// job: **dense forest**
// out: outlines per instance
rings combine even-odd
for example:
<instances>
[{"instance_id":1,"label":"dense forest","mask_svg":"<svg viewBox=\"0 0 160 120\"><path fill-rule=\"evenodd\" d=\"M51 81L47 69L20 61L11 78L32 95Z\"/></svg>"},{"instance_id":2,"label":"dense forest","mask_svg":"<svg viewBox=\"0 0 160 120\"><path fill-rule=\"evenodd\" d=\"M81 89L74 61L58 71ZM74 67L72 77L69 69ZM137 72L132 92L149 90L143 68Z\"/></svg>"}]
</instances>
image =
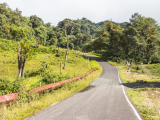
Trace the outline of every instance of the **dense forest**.
<instances>
[{"instance_id":1,"label":"dense forest","mask_svg":"<svg viewBox=\"0 0 160 120\"><path fill-rule=\"evenodd\" d=\"M152 18L142 16L138 13L133 14L130 19L129 23L126 22L122 23L116 23L112 21L102 21L98 23L94 23L89 20L85 18L74 20L67 18L59 22L58 22L57 26L52 26L50 22L46 23L40 18L38 16L34 15L27 17L22 16L22 12L17 8L16 10L12 10L6 3L0 3L0 38L2 38L10 40L19 41L25 37L34 45L53 46L57 47L66 48L67 46L67 36L69 40L69 48L72 49L87 52L93 51L98 52L103 52L103 56L110 57L114 60L116 56L119 59L126 59L133 58L138 61L145 62L160 62L159 57L160 52L159 51L159 45L160 39L159 32L160 28L156 21ZM64 34L66 30L66 35Z\"/></svg>"},{"instance_id":2,"label":"dense forest","mask_svg":"<svg viewBox=\"0 0 160 120\"><path fill-rule=\"evenodd\" d=\"M42 19L35 15L29 16L31 17L26 17L22 16L22 11L20 11L17 7L17 9L13 11L7 4L8 3L3 3L1 4L0 5L0 37L6 39L20 41L22 38L20 34L21 29L22 30L26 33L26 37L30 40L32 44L35 44L47 46L51 45L59 47L66 48L66 42L67 40L64 31L64 21L67 20L68 24L65 29L67 30L67 34L69 38L69 45L70 49L80 50L82 49L84 44L89 42L99 36L96 33L96 31L100 30L102 25L104 24L104 22L98 23L96 24L85 18L75 20L67 19L61 21L56 25L58 26L52 26L50 22L49 22L45 24L44 23Z\"/></svg>"},{"instance_id":3,"label":"dense forest","mask_svg":"<svg viewBox=\"0 0 160 120\"><path fill-rule=\"evenodd\" d=\"M84 46L83 50L88 52L91 51L101 52L103 55L101 56L109 57L113 60L118 61L116 62L123 60L128 60L136 62L153 63L159 63L160 61L159 57L160 53L160 27L154 19L149 17L145 17L139 14L140 13L134 13L130 19L130 23L124 23L125 27L121 27L121 25L119 24L115 24L110 21L104 23L103 26L100 31L96 31L99 37L92 41L88 43Z\"/></svg>"}]
</instances>

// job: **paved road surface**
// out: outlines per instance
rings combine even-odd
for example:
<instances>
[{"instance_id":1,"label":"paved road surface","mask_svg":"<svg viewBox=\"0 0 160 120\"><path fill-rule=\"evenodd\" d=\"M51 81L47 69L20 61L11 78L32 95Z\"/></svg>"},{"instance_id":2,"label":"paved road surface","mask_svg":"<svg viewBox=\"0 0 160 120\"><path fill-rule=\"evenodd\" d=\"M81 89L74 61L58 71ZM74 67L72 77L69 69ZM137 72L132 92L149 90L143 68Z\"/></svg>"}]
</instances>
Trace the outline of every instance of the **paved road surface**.
<instances>
[{"instance_id":1,"label":"paved road surface","mask_svg":"<svg viewBox=\"0 0 160 120\"><path fill-rule=\"evenodd\" d=\"M124 95L122 90L122 86L120 84L118 78L118 72L116 68L108 63L98 58L92 57L97 60L103 68L103 72L102 72L101 76L91 83L89 87L81 91L74 94L70 97L55 104L50 106L43 110L30 116L24 120L138 120L138 118L137 117L128 103Z\"/></svg>"}]
</instances>

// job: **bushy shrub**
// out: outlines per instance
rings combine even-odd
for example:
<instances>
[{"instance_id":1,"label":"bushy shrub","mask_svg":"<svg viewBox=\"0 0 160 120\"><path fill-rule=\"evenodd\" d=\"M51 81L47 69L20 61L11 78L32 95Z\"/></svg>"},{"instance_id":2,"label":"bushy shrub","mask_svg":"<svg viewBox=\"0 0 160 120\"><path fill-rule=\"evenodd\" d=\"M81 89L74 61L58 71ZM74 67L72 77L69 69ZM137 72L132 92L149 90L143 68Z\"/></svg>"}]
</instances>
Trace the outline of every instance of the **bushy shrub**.
<instances>
[{"instance_id":1,"label":"bushy shrub","mask_svg":"<svg viewBox=\"0 0 160 120\"><path fill-rule=\"evenodd\" d=\"M141 69L141 66L136 65L138 66L133 66L132 69L139 70Z\"/></svg>"},{"instance_id":2,"label":"bushy shrub","mask_svg":"<svg viewBox=\"0 0 160 120\"><path fill-rule=\"evenodd\" d=\"M12 93L13 86L12 81L11 83L8 77L1 77L0 80L0 91L1 93L0 94L3 95Z\"/></svg>"},{"instance_id":3,"label":"bushy shrub","mask_svg":"<svg viewBox=\"0 0 160 120\"><path fill-rule=\"evenodd\" d=\"M34 52L43 53L52 53L53 49L52 47L47 47L39 46L38 48L34 48L33 50Z\"/></svg>"},{"instance_id":4,"label":"bushy shrub","mask_svg":"<svg viewBox=\"0 0 160 120\"><path fill-rule=\"evenodd\" d=\"M82 50L79 46L75 46L77 47L74 47L74 50L82 51Z\"/></svg>"},{"instance_id":5,"label":"bushy shrub","mask_svg":"<svg viewBox=\"0 0 160 120\"><path fill-rule=\"evenodd\" d=\"M138 58L134 58L135 63L136 62L140 62L141 60L141 59L137 57Z\"/></svg>"},{"instance_id":6,"label":"bushy shrub","mask_svg":"<svg viewBox=\"0 0 160 120\"><path fill-rule=\"evenodd\" d=\"M12 93L20 91L24 89L25 89L22 84L23 80L21 79L15 79L12 83L8 77L1 77L0 80L0 95L3 95Z\"/></svg>"},{"instance_id":7,"label":"bushy shrub","mask_svg":"<svg viewBox=\"0 0 160 120\"><path fill-rule=\"evenodd\" d=\"M23 92L19 93L19 94L18 98L19 102L29 102L33 100L39 99L39 95L40 96L37 92L36 94L34 93L33 95L32 91L29 91L29 93L25 93Z\"/></svg>"},{"instance_id":8,"label":"bushy shrub","mask_svg":"<svg viewBox=\"0 0 160 120\"><path fill-rule=\"evenodd\" d=\"M38 81L35 83L31 85L29 89L36 88L34 87L39 87L40 86L40 82L41 82L41 86L43 86L47 84L45 82L40 80L41 81Z\"/></svg>"},{"instance_id":9,"label":"bushy shrub","mask_svg":"<svg viewBox=\"0 0 160 120\"><path fill-rule=\"evenodd\" d=\"M70 79L72 77L68 74L66 74L65 77L65 79Z\"/></svg>"},{"instance_id":10,"label":"bushy shrub","mask_svg":"<svg viewBox=\"0 0 160 120\"><path fill-rule=\"evenodd\" d=\"M31 69L33 70L27 70L24 75L26 77L31 77L36 76L41 74L42 70L40 67L39 69L35 70Z\"/></svg>"},{"instance_id":11,"label":"bushy shrub","mask_svg":"<svg viewBox=\"0 0 160 120\"><path fill-rule=\"evenodd\" d=\"M111 60L114 62L121 63L122 61L122 59L118 57L115 57Z\"/></svg>"},{"instance_id":12,"label":"bushy shrub","mask_svg":"<svg viewBox=\"0 0 160 120\"><path fill-rule=\"evenodd\" d=\"M160 57L158 56L153 56L151 59L151 63L160 63Z\"/></svg>"},{"instance_id":13,"label":"bushy shrub","mask_svg":"<svg viewBox=\"0 0 160 120\"><path fill-rule=\"evenodd\" d=\"M141 59L139 58L134 58L135 65L136 64L141 64Z\"/></svg>"},{"instance_id":14,"label":"bushy shrub","mask_svg":"<svg viewBox=\"0 0 160 120\"><path fill-rule=\"evenodd\" d=\"M58 50L55 56L58 57L66 55L65 54L65 52L64 51L60 51Z\"/></svg>"},{"instance_id":15,"label":"bushy shrub","mask_svg":"<svg viewBox=\"0 0 160 120\"><path fill-rule=\"evenodd\" d=\"M13 85L12 92L18 92L24 90L25 90L25 86L24 88L23 83L24 79L23 78L19 79L21 78L19 78L15 79L12 83Z\"/></svg>"},{"instance_id":16,"label":"bushy shrub","mask_svg":"<svg viewBox=\"0 0 160 120\"><path fill-rule=\"evenodd\" d=\"M148 63L147 59L143 59L143 64L147 64Z\"/></svg>"},{"instance_id":17,"label":"bushy shrub","mask_svg":"<svg viewBox=\"0 0 160 120\"><path fill-rule=\"evenodd\" d=\"M52 52L54 54L58 51L55 49L53 49Z\"/></svg>"},{"instance_id":18,"label":"bushy shrub","mask_svg":"<svg viewBox=\"0 0 160 120\"><path fill-rule=\"evenodd\" d=\"M55 78L56 78L56 75L51 73L45 73L45 74L42 80L44 82L47 84L53 83L54 81L54 79L55 79L56 82L57 80Z\"/></svg>"},{"instance_id":19,"label":"bushy shrub","mask_svg":"<svg viewBox=\"0 0 160 120\"><path fill-rule=\"evenodd\" d=\"M122 59L118 57L117 57L116 61L117 63L121 63L122 61Z\"/></svg>"},{"instance_id":20,"label":"bushy shrub","mask_svg":"<svg viewBox=\"0 0 160 120\"><path fill-rule=\"evenodd\" d=\"M17 45L18 44L14 41L6 40L0 38L0 49L1 51L5 51L16 50L15 48Z\"/></svg>"},{"instance_id":21,"label":"bushy shrub","mask_svg":"<svg viewBox=\"0 0 160 120\"><path fill-rule=\"evenodd\" d=\"M61 73L53 73L55 74L51 73L46 73L43 78L42 81L43 82L45 82L47 84L53 83L55 81L56 82L64 80L69 79L72 77L68 75L69 74L64 75Z\"/></svg>"}]
</instances>

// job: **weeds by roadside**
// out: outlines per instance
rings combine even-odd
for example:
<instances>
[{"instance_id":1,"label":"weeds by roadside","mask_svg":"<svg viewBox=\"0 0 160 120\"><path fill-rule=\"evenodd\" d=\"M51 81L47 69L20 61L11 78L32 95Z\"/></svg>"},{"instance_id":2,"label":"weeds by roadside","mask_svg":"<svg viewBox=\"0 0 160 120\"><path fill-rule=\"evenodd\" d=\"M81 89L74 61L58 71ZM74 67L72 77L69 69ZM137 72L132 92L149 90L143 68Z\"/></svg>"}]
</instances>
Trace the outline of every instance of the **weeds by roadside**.
<instances>
[{"instance_id":1,"label":"weeds by roadside","mask_svg":"<svg viewBox=\"0 0 160 120\"><path fill-rule=\"evenodd\" d=\"M119 71L121 79L123 80L123 85L126 86L128 95L130 96L131 100L136 107L145 118L145 119L154 120L159 120L160 118L160 84L157 82L160 82L159 75L160 77L159 70L159 65L151 64L153 65L133 65L128 68L128 66L126 66L120 67ZM147 83L138 83L136 82L140 80L147 81Z\"/></svg>"},{"instance_id":2,"label":"weeds by roadside","mask_svg":"<svg viewBox=\"0 0 160 120\"><path fill-rule=\"evenodd\" d=\"M133 103L134 104L135 104L137 109L140 111L143 116L145 116L145 119L159 120L160 118L160 101L159 103L160 99L160 89L158 88L139 88L135 89L129 89L127 92L129 96L130 96Z\"/></svg>"}]
</instances>

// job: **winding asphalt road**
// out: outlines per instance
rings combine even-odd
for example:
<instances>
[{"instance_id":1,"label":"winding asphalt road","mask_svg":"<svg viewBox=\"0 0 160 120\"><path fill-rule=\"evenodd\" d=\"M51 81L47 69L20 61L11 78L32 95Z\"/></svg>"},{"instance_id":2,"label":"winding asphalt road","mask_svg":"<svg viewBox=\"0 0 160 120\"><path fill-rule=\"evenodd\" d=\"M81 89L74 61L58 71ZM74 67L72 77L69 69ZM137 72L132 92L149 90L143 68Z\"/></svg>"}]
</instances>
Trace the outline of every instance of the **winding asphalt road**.
<instances>
[{"instance_id":1,"label":"winding asphalt road","mask_svg":"<svg viewBox=\"0 0 160 120\"><path fill-rule=\"evenodd\" d=\"M70 97L66 99L56 103L39 112L32 115L24 119L27 120L138 120L138 118L126 99L122 89L122 86L119 81L118 72L117 68L102 60L98 58L90 56L91 57L99 62L103 69L101 76L91 83L90 86L81 91L74 94Z\"/></svg>"}]
</instances>

